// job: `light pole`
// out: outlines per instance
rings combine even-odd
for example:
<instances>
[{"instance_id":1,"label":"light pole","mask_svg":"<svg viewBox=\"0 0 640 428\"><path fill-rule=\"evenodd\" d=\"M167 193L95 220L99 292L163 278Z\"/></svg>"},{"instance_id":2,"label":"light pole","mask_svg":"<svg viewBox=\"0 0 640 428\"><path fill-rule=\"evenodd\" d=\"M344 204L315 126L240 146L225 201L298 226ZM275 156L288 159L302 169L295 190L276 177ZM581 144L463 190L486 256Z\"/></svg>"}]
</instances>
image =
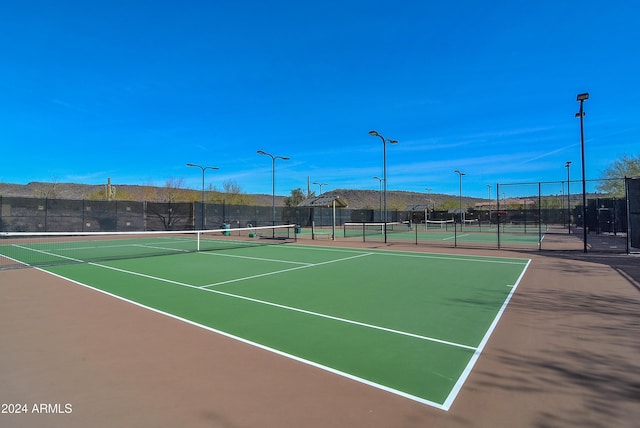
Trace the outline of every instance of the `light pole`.
<instances>
[{"instance_id":1,"label":"light pole","mask_svg":"<svg viewBox=\"0 0 640 428\"><path fill-rule=\"evenodd\" d=\"M568 226L568 232L570 235L571 231L571 218L570 197L570 167L572 162L571 161L567 161L565 165L565 167L567 170L567 202L568 222L567 220Z\"/></svg>"},{"instance_id":2,"label":"light pole","mask_svg":"<svg viewBox=\"0 0 640 428\"><path fill-rule=\"evenodd\" d=\"M261 150L257 150L257 154L268 156L271 158L272 162L272 225L275 226L275 216L276 218L275 211L275 159L289 160L291 158L280 156L275 156L269 153L265 152ZM275 229L273 229L272 237L275 237Z\"/></svg>"},{"instance_id":3,"label":"light pole","mask_svg":"<svg viewBox=\"0 0 640 428\"><path fill-rule=\"evenodd\" d=\"M197 167L201 169L202 173L202 183L201 206L201 230L205 230L205 170L209 169L212 170L217 170L220 168L208 166L203 166L196 164L191 163L187 163L186 166L191 167Z\"/></svg>"},{"instance_id":4,"label":"light pole","mask_svg":"<svg viewBox=\"0 0 640 428\"><path fill-rule=\"evenodd\" d=\"M382 185L383 179L376 176L373 177L373 178L379 181L379 211L380 219L382 219Z\"/></svg>"},{"instance_id":5,"label":"light pole","mask_svg":"<svg viewBox=\"0 0 640 428\"><path fill-rule=\"evenodd\" d=\"M586 206L586 189L585 166L584 134L584 123L583 119L585 114L583 110L583 102L589 98L589 93L577 94L577 99L580 103L579 112L575 116L580 118L581 149L582 165L582 198L583 236L583 250L585 254L587 251L587 239Z\"/></svg>"},{"instance_id":6,"label":"light pole","mask_svg":"<svg viewBox=\"0 0 640 428\"><path fill-rule=\"evenodd\" d=\"M320 196L322 193L322 186L326 186L327 184L325 183L313 182L314 185L319 185L319 192L318 196ZM321 207L320 209L320 227L324 226L323 225L323 211Z\"/></svg>"},{"instance_id":7,"label":"light pole","mask_svg":"<svg viewBox=\"0 0 640 428\"><path fill-rule=\"evenodd\" d=\"M326 186L327 184L325 183L313 182L314 185L319 185L319 197L322 193L322 186Z\"/></svg>"},{"instance_id":8,"label":"light pole","mask_svg":"<svg viewBox=\"0 0 640 428\"><path fill-rule=\"evenodd\" d=\"M459 170L458 170L453 171L459 175L459 204L460 216L461 228L464 221L464 219L462 209L462 176L467 175Z\"/></svg>"},{"instance_id":9,"label":"light pole","mask_svg":"<svg viewBox=\"0 0 640 428\"><path fill-rule=\"evenodd\" d=\"M426 220L430 220L431 219L429 215L428 216L429 210L429 206L428 202L430 201L433 202L432 199L427 198L426 200L427 202L425 205L425 231L427 223ZM430 188L425 188L425 192L428 194L430 194L432 193L432 189ZM434 204L433 204L434 206L436 205Z\"/></svg>"},{"instance_id":10,"label":"light pole","mask_svg":"<svg viewBox=\"0 0 640 428\"><path fill-rule=\"evenodd\" d=\"M383 227L384 233L384 242L387 243L387 224L388 220L387 211L387 200L386 196L387 190L387 182L386 159L386 143L397 144L398 142L397 140L387 139L376 131L372 130L373 131L369 131L369 135L374 136L381 138L383 145L383 171L384 191L383 195L384 201L384 223Z\"/></svg>"},{"instance_id":11,"label":"light pole","mask_svg":"<svg viewBox=\"0 0 640 428\"><path fill-rule=\"evenodd\" d=\"M492 209L491 204L491 185L489 184L487 184L488 193L489 207L489 220L491 220L491 213Z\"/></svg>"}]
</instances>

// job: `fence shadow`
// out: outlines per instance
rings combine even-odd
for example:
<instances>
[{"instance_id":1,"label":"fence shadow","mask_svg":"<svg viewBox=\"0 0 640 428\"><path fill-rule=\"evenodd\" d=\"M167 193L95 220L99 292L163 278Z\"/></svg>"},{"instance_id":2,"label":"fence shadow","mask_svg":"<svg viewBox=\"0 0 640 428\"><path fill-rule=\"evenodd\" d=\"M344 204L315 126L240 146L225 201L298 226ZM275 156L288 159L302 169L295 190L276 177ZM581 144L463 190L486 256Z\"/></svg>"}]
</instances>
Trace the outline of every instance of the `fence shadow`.
<instances>
[{"instance_id":1,"label":"fence shadow","mask_svg":"<svg viewBox=\"0 0 640 428\"><path fill-rule=\"evenodd\" d=\"M535 281L536 285L520 288L509 305L511 325L504 327L502 339L483 358L491 359L491 363L479 367L477 385L488 393L495 389L504 394L522 394L536 404L531 427L574 426L609 427L614 426L632 426L640 415L640 410L637 405L640 394L640 341L636 338L640 327L640 295L633 290L620 294L620 288L609 290L606 277L612 275L605 265L628 275L630 283L638 280L638 257L593 256L588 254L584 257L564 256L551 261L547 278L555 283L546 284L542 274ZM571 288L554 280L563 276L583 276L592 283L581 288L579 279ZM587 266L583 263L570 263L569 258L596 264ZM490 370L499 366L501 371Z\"/></svg>"}]
</instances>

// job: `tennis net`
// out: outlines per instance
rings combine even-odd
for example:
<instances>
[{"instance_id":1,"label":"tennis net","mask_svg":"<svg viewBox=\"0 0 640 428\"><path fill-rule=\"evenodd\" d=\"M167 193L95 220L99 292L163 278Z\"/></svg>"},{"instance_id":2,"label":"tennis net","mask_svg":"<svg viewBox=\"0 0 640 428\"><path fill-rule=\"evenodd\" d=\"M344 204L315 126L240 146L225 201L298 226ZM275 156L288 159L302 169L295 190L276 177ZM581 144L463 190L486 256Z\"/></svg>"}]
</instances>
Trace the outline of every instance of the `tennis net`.
<instances>
[{"instance_id":1,"label":"tennis net","mask_svg":"<svg viewBox=\"0 0 640 428\"><path fill-rule=\"evenodd\" d=\"M347 222L343 224L344 237L359 237L377 235L383 235L385 230L385 224L387 233L398 232L404 232L408 231L410 226L408 222Z\"/></svg>"},{"instance_id":2,"label":"tennis net","mask_svg":"<svg viewBox=\"0 0 640 428\"><path fill-rule=\"evenodd\" d=\"M0 232L0 269L19 267L38 266L93 262L119 259L188 253L202 251L212 251L290 242L296 240L295 225L238 228L228 228L209 230L126 232Z\"/></svg>"},{"instance_id":3,"label":"tennis net","mask_svg":"<svg viewBox=\"0 0 640 428\"><path fill-rule=\"evenodd\" d=\"M425 220L424 226L426 231L453 231L455 227L455 223L454 220Z\"/></svg>"}]
</instances>

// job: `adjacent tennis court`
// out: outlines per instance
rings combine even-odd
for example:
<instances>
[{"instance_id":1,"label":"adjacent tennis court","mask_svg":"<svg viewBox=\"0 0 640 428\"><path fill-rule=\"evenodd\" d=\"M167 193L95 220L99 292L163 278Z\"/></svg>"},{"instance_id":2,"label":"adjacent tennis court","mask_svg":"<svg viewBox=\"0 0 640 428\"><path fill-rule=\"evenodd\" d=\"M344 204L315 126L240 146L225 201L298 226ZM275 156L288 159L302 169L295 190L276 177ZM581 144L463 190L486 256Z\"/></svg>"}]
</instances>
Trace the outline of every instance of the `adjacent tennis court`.
<instances>
[{"instance_id":1,"label":"adjacent tennis court","mask_svg":"<svg viewBox=\"0 0 640 428\"><path fill-rule=\"evenodd\" d=\"M428 220L422 223L414 224L407 222L397 222L387 223L386 230L387 242L411 242L417 244L424 243L435 244L439 243L452 245L456 243L467 244L478 244L488 246L495 246L499 240L504 245L510 245L519 246L524 248L531 247L537 248L543 240L548 229L547 225L539 223L505 224L482 223L476 220L472 221L465 221L463 225L452 220L440 221ZM384 223L359 223L346 223L342 226L341 236L345 238L354 238L369 241L383 240L385 234Z\"/></svg>"},{"instance_id":2,"label":"adjacent tennis court","mask_svg":"<svg viewBox=\"0 0 640 428\"><path fill-rule=\"evenodd\" d=\"M213 237L198 241L199 251L193 251L193 240L180 236L158 236L152 244L148 238L112 239L105 236L100 239L74 239L71 243L32 242L0 244L0 253L18 262L28 263L33 254L47 259L46 271L140 306L363 383L445 410L451 406L484 347L529 264L529 259L468 256L314 246L291 243L284 245L262 245L261 240L235 240L234 247L212 245ZM105 256L113 247L123 252L121 257ZM161 255L146 253L155 247Z\"/></svg>"}]
</instances>

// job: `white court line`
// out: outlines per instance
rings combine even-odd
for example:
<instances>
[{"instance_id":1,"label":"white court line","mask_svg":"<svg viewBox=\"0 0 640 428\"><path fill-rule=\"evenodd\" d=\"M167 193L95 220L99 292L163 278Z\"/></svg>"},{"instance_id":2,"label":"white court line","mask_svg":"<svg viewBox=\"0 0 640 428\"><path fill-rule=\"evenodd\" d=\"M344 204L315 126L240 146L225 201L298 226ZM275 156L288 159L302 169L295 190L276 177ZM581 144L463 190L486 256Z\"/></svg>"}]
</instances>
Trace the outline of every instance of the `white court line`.
<instances>
[{"instance_id":1,"label":"white court line","mask_svg":"<svg viewBox=\"0 0 640 428\"><path fill-rule=\"evenodd\" d=\"M139 307L168 317L185 323L238 341L273 353L320 369L330 373L338 375L381 390L439 409L445 410L442 404L392 388L386 385L374 382L358 376L300 357L282 351L226 332L218 329L213 328L167 312L157 309L106 291L54 273L37 267L36 269L48 274L103 294ZM99 265L95 266L104 267L108 267Z\"/></svg>"},{"instance_id":2,"label":"white court line","mask_svg":"<svg viewBox=\"0 0 640 428\"><path fill-rule=\"evenodd\" d=\"M99 245L93 246L71 247L61 247L56 250L60 251L68 251L87 250L101 248L119 248L123 247L130 246L130 244L122 244L118 245Z\"/></svg>"},{"instance_id":3,"label":"white court line","mask_svg":"<svg viewBox=\"0 0 640 428\"><path fill-rule=\"evenodd\" d=\"M183 253L193 252L193 250L187 250L183 249L171 248L156 246L140 244L133 244L129 246L131 246L145 248L156 249L168 251L172 251L176 252Z\"/></svg>"},{"instance_id":4,"label":"white court line","mask_svg":"<svg viewBox=\"0 0 640 428\"><path fill-rule=\"evenodd\" d=\"M189 284L128 270L114 267L97 263L88 263L91 265L116 271L176 285L183 286L242 300L288 310L309 315L341 322L396 334L465 349L476 351L475 347L431 337L416 334L352 320L333 316L303 309L275 303L217 290ZM341 259L329 262L324 262L314 265L297 267L274 272L273 274L286 272L299 269L316 266L338 261L343 261L348 259ZM360 257L368 255L363 253ZM249 277L242 279L249 279Z\"/></svg>"},{"instance_id":5,"label":"white court line","mask_svg":"<svg viewBox=\"0 0 640 428\"><path fill-rule=\"evenodd\" d=\"M167 251L173 251L177 253L192 252L191 250L178 249L147 245L139 244L128 244L124 245L95 246L87 247L75 247L63 248L57 249L62 252L85 250L100 249L109 248L113 248L134 247L154 249L162 250ZM78 262L86 262L86 260L78 259L66 256L59 254L33 248L21 246L16 244L15 246L19 248L40 253L73 261Z\"/></svg>"},{"instance_id":6,"label":"white court line","mask_svg":"<svg viewBox=\"0 0 640 428\"><path fill-rule=\"evenodd\" d=\"M444 260L471 262L487 263L492 264L512 264L525 266L527 259L511 259L505 258L501 259L481 258L471 258L474 256L463 256L464 258L456 256L421 256L420 253L400 254L402 253L382 253L386 256L422 258Z\"/></svg>"},{"instance_id":7,"label":"white court line","mask_svg":"<svg viewBox=\"0 0 640 428\"><path fill-rule=\"evenodd\" d=\"M412 252L397 252L386 250L377 250L373 249L369 251L379 251L374 254L393 257L400 257L419 258L456 261L485 263L496 264L512 264L525 266L529 259L523 259L503 257L482 257L466 255L452 255L432 253ZM356 252L357 251L342 251L344 252ZM306 248L314 249L314 247L308 247ZM298 247L298 244L291 244Z\"/></svg>"},{"instance_id":8,"label":"white court line","mask_svg":"<svg viewBox=\"0 0 640 428\"><path fill-rule=\"evenodd\" d=\"M222 335L274 353L321 369L400 396L443 410L448 411L471 371L516 289L531 261L529 258L519 277L479 346L475 348L436 339L434 341L455 346L460 346L474 351L474 354L443 404L437 403L363 378L325 366L316 362L304 359L252 341L176 316L108 292L70 279L36 267L36 269L99 292L184 322ZM139 276L224 295L234 298L238 298L298 311L312 315L321 316L343 322L348 322L370 328L377 328L381 330L410 336L426 340L434 339L409 333L325 315L288 307L219 291L198 287L188 284L116 268L96 263L88 263L97 267L101 267ZM463 257L446 257L454 260L481 261L493 262L492 260L470 259ZM76 261L83 261L38 250L34 250L44 253ZM422 252L409 255L405 253L404 255L412 257L425 257ZM378 254L395 255L403 255L387 251L382 251ZM353 258L348 258L319 263L320 265ZM284 270L287 271L314 266L310 265ZM357 257L375 254L371 253L361 254ZM442 258L438 255L428 258ZM309 250L318 248L309 246ZM516 259L503 258L507 260L518 260ZM28 250L33 249L21 247Z\"/></svg>"},{"instance_id":9,"label":"white court line","mask_svg":"<svg viewBox=\"0 0 640 428\"><path fill-rule=\"evenodd\" d=\"M366 250L374 254L399 257L408 257L432 259L438 259L460 261L469 261L485 263L510 264L514 264L525 265L528 261L528 259L511 258L507 257L486 256L486 257L466 255L449 255L437 253L406 251L396 251L383 249L367 248ZM364 250L350 249L340 249L332 247L327 247L299 244L289 244L286 246L273 246L276 248L296 248L301 249L333 252L356 253L360 253Z\"/></svg>"},{"instance_id":10,"label":"white court line","mask_svg":"<svg viewBox=\"0 0 640 428\"><path fill-rule=\"evenodd\" d=\"M530 258L519 276L501 307L470 360L446 399L443 404L443 410L448 410L451 406L469 375L473 367L477 361L499 321L506 308L531 262Z\"/></svg>"},{"instance_id":11,"label":"white court line","mask_svg":"<svg viewBox=\"0 0 640 428\"><path fill-rule=\"evenodd\" d=\"M265 258L256 257L248 256L243 256L235 254L229 254L221 252L202 251L197 254L212 256L228 257L246 259L250 260L265 261L277 263L293 264L304 265L312 265L312 263L304 262L300 262L285 260Z\"/></svg>"},{"instance_id":12,"label":"white court line","mask_svg":"<svg viewBox=\"0 0 640 428\"><path fill-rule=\"evenodd\" d=\"M457 235L453 237L444 238L442 239L443 241L448 240L452 240L458 238L458 237L471 236L471 234L460 234L462 235Z\"/></svg>"},{"instance_id":13,"label":"white court line","mask_svg":"<svg viewBox=\"0 0 640 428\"><path fill-rule=\"evenodd\" d=\"M482 257L463 255L444 255L436 253L408 252L396 252L388 250L369 249L366 255L373 254L397 257L407 257L461 261L465 261L485 263L508 264L525 265L530 260L526 259L522 259L502 257ZM363 254L361 250L339 249L331 247L320 247L301 244L289 244L298 249L321 251L349 253L350 254ZM78 262L86 262L85 260L75 259L58 254L23 246L16 244L11 244L17 247L27 250L38 252L52 256L63 258ZM244 257L246 256L231 255L220 253L202 251L198 254L216 255L234 257ZM273 246L269 248L286 248L283 246ZM294 264L303 262L294 262L285 261L283 262ZM278 260L264 259L270 261L276 261ZM163 247L157 247L160 249L166 249ZM174 249L178 252L183 250Z\"/></svg>"},{"instance_id":14,"label":"white court line","mask_svg":"<svg viewBox=\"0 0 640 428\"><path fill-rule=\"evenodd\" d=\"M240 278L209 284L202 286L202 288L214 287L220 285L236 282L267 276L273 275L306 268L314 267L322 265L344 261L367 256L374 254L372 253L362 253L357 255L349 257L338 259L317 263L310 264L306 264L302 266L298 266L291 268L254 275L246 277Z\"/></svg>"},{"instance_id":15,"label":"white court line","mask_svg":"<svg viewBox=\"0 0 640 428\"><path fill-rule=\"evenodd\" d=\"M477 348L438 339L364 323L277 304L224 292L217 290L199 287L188 284L95 263L87 263L91 265L173 284L192 288L267 305L334 320L364 327L448 345L468 349L475 352L443 404L437 403L418 397L337 370L268 347L176 316L141 304L90 286L62 277L76 283L134 304L205 329L221 334L295 360L300 361L331 372L363 383L446 411L450 408L479 357L493 331L528 267L531 261L529 259L490 327ZM280 273L371 255L376 253L361 253L354 256L316 264L300 266L271 273L270 274ZM81 262L81 260L74 259L24 247L18 246L22 248ZM467 258L451 258L457 260L469 260ZM388 251L379 254L390 254ZM53 275L58 275L48 272Z\"/></svg>"},{"instance_id":16,"label":"white court line","mask_svg":"<svg viewBox=\"0 0 640 428\"><path fill-rule=\"evenodd\" d=\"M21 246L23 245L14 244L15 247L30 251L31 251L44 254L51 256L58 257L64 259L70 260L76 262L83 263L86 261L79 259L78 259L49 252L32 248Z\"/></svg>"}]
</instances>

